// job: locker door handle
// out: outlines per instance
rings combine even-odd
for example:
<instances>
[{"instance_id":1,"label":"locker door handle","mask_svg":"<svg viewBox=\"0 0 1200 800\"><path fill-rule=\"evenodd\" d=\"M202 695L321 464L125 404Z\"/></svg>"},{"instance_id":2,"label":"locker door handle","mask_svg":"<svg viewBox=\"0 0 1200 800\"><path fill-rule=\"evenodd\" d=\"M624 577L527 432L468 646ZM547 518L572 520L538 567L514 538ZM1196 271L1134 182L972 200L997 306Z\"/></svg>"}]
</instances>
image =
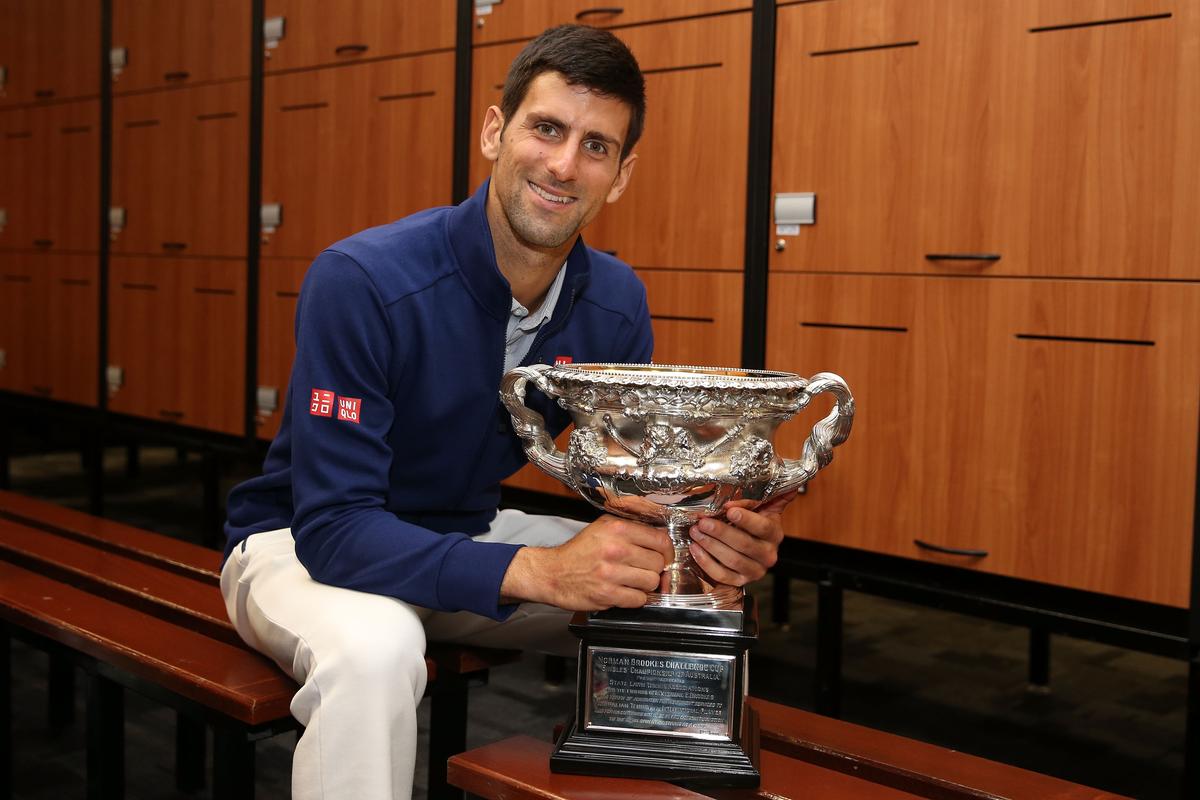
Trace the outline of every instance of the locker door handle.
<instances>
[{"instance_id":1,"label":"locker door handle","mask_svg":"<svg viewBox=\"0 0 1200 800\"><path fill-rule=\"evenodd\" d=\"M347 44L336 47L335 51L335 55L358 55L364 53L368 50L368 45L362 44Z\"/></svg>"},{"instance_id":2,"label":"locker door handle","mask_svg":"<svg viewBox=\"0 0 1200 800\"><path fill-rule=\"evenodd\" d=\"M913 542L919 548L939 553L953 555L981 558L987 557L989 554L987 550L964 548L955 548L929 543L915 538Z\"/></svg>"},{"instance_id":3,"label":"locker door handle","mask_svg":"<svg viewBox=\"0 0 1200 800\"><path fill-rule=\"evenodd\" d=\"M51 89L41 89L35 91L35 97L39 99L47 99L51 98L55 96L55 90Z\"/></svg>"},{"instance_id":4,"label":"locker door handle","mask_svg":"<svg viewBox=\"0 0 1200 800\"><path fill-rule=\"evenodd\" d=\"M993 253L933 253L926 254L925 258L930 261L982 261L995 262L1001 260L1001 255Z\"/></svg>"},{"instance_id":5,"label":"locker door handle","mask_svg":"<svg viewBox=\"0 0 1200 800\"><path fill-rule=\"evenodd\" d=\"M31 389L33 393L43 397L51 397L53 393L52 387L36 385L32 385Z\"/></svg>"},{"instance_id":6,"label":"locker door handle","mask_svg":"<svg viewBox=\"0 0 1200 800\"><path fill-rule=\"evenodd\" d=\"M169 81L180 81L188 79L191 74L187 71L172 71L164 74L164 80Z\"/></svg>"},{"instance_id":7,"label":"locker door handle","mask_svg":"<svg viewBox=\"0 0 1200 800\"><path fill-rule=\"evenodd\" d=\"M589 9L578 12L575 16L576 21L580 21L590 16L605 15L617 15L623 13L624 7L599 7L597 8Z\"/></svg>"},{"instance_id":8,"label":"locker door handle","mask_svg":"<svg viewBox=\"0 0 1200 800\"><path fill-rule=\"evenodd\" d=\"M182 411L175 410L159 409L159 415L165 419L180 420L185 417L185 413Z\"/></svg>"},{"instance_id":9,"label":"locker door handle","mask_svg":"<svg viewBox=\"0 0 1200 800\"><path fill-rule=\"evenodd\" d=\"M37 239L33 241L34 246L39 248L46 249L52 247L53 244L53 240L47 239Z\"/></svg>"},{"instance_id":10,"label":"locker door handle","mask_svg":"<svg viewBox=\"0 0 1200 800\"><path fill-rule=\"evenodd\" d=\"M163 250L178 251L186 250L187 244L183 242L163 242L161 246Z\"/></svg>"}]
</instances>

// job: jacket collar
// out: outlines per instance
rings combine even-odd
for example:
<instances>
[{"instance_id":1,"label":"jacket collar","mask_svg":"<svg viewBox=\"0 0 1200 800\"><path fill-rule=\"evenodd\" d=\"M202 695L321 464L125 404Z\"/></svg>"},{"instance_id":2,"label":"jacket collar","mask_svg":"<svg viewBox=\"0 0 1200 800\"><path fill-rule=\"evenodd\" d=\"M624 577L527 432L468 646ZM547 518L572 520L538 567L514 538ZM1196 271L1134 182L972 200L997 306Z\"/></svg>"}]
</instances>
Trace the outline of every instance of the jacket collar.
<instances>
[{"instance_id":1,"label":"jacket collar","mask_svg":"<svg viewBox=\"0 0 1200 800\"><path fill-rule=\"evenodd\" d=\"M447 227L450 248L472 296L490 316L505 322L510 313L512 297L511 288L497 266L493 243L486 214L486 203L491 179L482 184L472 196L451 210ZM562 293L554 311L554 319L569 311L572 301L586 285L590 272L590 255L581 235L568 255Z\"/></svg>"}]
</instances>

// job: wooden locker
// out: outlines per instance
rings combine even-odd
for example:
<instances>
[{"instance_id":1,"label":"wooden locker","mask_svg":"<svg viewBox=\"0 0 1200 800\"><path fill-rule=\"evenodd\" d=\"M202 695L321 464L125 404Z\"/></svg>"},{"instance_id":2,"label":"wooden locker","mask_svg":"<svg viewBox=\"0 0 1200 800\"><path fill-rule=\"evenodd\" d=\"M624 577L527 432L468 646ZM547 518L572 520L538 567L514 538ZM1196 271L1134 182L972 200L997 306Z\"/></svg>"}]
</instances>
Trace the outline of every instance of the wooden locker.
<instances>
[{"instance_id":1,"label":"wooden locker","mask_svg":"<svg viewBox=\"0 0 1200 800\"><path fill-rule=\"evenodd\" d=\"M244 433L245 341L245 262L230 260L172 259L113 256L110 265L109 292L109 365L120 369L122 380L119 388L109 390L109 407L112 411L235 435Z\"/></svg>"},{"instance_id":2,"label":"wooden locker","mask_svg":"<svg viewBox=\"0 0 1200 800\"><path fill-rule=\"evenodd\" d=\"M936 54L928 36L936 16L945 11L944 5L923 0L896 3L889 0L848 0L836 3L816 3L782 7L778 11L772 192L777 193L810 192L816 193L816 223L785 239L786 250L771 250L771 268L852 271L921 271L926 269L918 227L922 212L940 214L942 207L923 195L923 139L933 124L929 104Z\"/></svg>"},{"instance_id":3,"label":"wooden locker","mask_svg":"<svg viewBox=\"0 0 1200 800\"><path fill-rule=\"evenodd\" d=\"M296 307L302 282L310 263L308 259L265 259L260 262L259 281L258 361L258 390L275 397L274 409L256 408L256 427L258 438L271 439L277 434L287 400L291 369L295 354L294 328Z\"/></svg>"},{"instance_id":4,"label":"wooden locker","mask_svg":"<svg viewBox=\"0 0 1200 800\"><path fill-rule=\"evenodd\" d=\"M32 385L38 382L38 339L40 323L40 314L48 276L32 255L24 253L0 253L0 354L0 389L30 394Z\"/></svg>"},{"instance_id":5,"label":"wooden locker","mask_svg":"<svg viewBox=\"0 0 1200 800\"><path fill-rule=\"evenodd\" d=\"M0 250L30 249L36 236L33 207L40 204L36 200L45 190L45 182L38 179L36 163L40 160L41 132L35 132L34 125L37 112L32 109L0 110L0 218Z\"/></svg>"},{"instance_id":6,"label":"wooden locker","mask_svg":"<svg viewBox=\"0 0 1200 800\"><path fill-rule=\"evenodd\" d=\"M605 28L681 18L751 8L751 0L631 0L618 6L590 0L510 0L493 4L476 4L474 39L476 45L533 38L547 28L564 23L579 23Z\"/></svg>"},{"instance_id":7,"label":"wooden locker","mask_svg":"<svg viewBox=\"0 0 1200 800\"><path fill-rule=\"evenodd\" d=\"M270 77L265 80L264 119L263 203L282 205L282 224L274 231L263 233L262 256L311 259L325 247L364 228L386 223L428 207L448 204L451 198L454 74L454 53L444 53Z\"/></svg>"},{"instance_id":8,"label":"wooden locker","mask_svg":"<svg viewBox=\"0 0 1200 800\"><path fill-rule=\"evenodd\" d=\"M921 466L930 455L921 442L924 390L918 374L919 346L915 341L920 286L902 278L773 274L768 297L767 368L809 375L828 370L844 377L857 402L851 437L834 451L833 461L810 482L807 492L791 504L783 520L786 534L845 546L892 553L911 547L911 539L920 524ZM814 424L829 411L830 401L814 400L809 410L781 426L776 438L776 450L782 457L798 458Z\"/></svg>"},{"instance_id":9,"label":"wooden locker","mask_svg":"<svg viewBox=\"0 0 1200 800\"><path fill-rule=\"evenodd\" d=\"M125 51L125 65L112 69L113 91L120 93L151 88L196 84L229 79L248 79L250 71L251 24L251 0L190 0L183 2L156 0L113 0L112 45Z\"/></svg>"},{"instance_id":10,"label":"wooden locker","mask_svg":"<svg viewBox=\"0 0 1200 800\"><path fill-rule=\"evenodd\" d=\"M0 106L83 98L99 96L101 89L100 3L75 0L8 0L0 11L0 66L7 68L4 89L0 93Z\"/></svg>"},{"instance_id":11,"label":"wooden locker","mask_svg":"<svg viewBox=\"0 0 1200 800\"><path fill-rule=\"evenodd\" d=\"M615 252L624 261L638 267L741 270L744 256L750 42L750 14L737 14L615 30L632 49L646 75L647 111L644 135L634 150L640 154L628 189L617 203L604 208L583 236L590 245ZM487 106L499 104L506 72L524 43L475 49L473 135L477 137ZM472 145L472 177L476 186L490 174L490 165Z\"/></svg>"},{"instance_id":12,"label":"wooden locker","mask_svg":"<svg viewBox=\"0 0 1200 800\"><path fill-rule=\"evenodd\" d=\"M742 276L736 273L684 270L638 270L638 275L646 285L655 341L653 361L662 364L697 365L732 367L741 365L742 303Z\"/></svg>"},{"instance_id":13,"label":"wooden locker","mask_svg":"<svg viewBox=\"0 0 1200 800\"><path fill-rule=\"evenodd\" d=\"M1017 263L1022 273L1041 276L1098 276L1118 278L1200 279L1200 194L1196 191L1200 170L1200 6L1187 0L1114 0L1057 4L1025 1L1012 3L1021 10L1019 41L1004 66L1012 85L1005 103L1010 119L1013 159L1006 165L1002 219L1013 229L1005 238L1023 237L1029 251ZM1010 203L1007 197L1026 198L1024 203Z\"/></svg>"},{"instance_id":14,"label":"wooden locker","mask_svg":"<svg viewBox=\"0 0 1200 800\"><path fill-rule=\"evenodd\" d=\"M435 0L418 3L389 0L351 0L334 4L320 0L265 0L265 16L269 20L282 18L283 35L272 44L268 40L264 64L267 73L407 54L454 48L456 43L456 2L452 0Z\"/></svg>"},{"instance_id":15,"label":"wooden locker","mask_svg":"<svg viewBox=\"0 0 1200 800\"><path fill-rule=\"evenodd\" d=\"M1188 598L1200 361L1193 343L1200 337L1200 285L1187 284L927 278L888 276L778 275L772 277L768 367L803 372L832 369L845 377L856 397L857 413L851 438L788 511L784 522L789 535L1128 598L1184 607ZM779 451L796 454L813 420L781 429Z\"/></svg>"},{"instance_id":16,"label":"wooden locker","mask_svg":"<svg viewBox=\"0 0 1200 800\"><path fill-rule=\"evenodd\" d=\"M35 119L38 153L34 166L36 191L31 209L35 226L32 243L35 247L56 252L98 252L100 245L100 160L101 154L100 101L92 100L61 104L30 110L30 116Z\"/></svg>"},{"instance_id":17,"label":"wooden locker","mask_svg":"<svg viewBox=\"0 0 1200 800\"><path fill-rule=\"evenodd\" d=\"M248 155L248 82L235 82L118 97L113 104L112 206L125 209L124 230L112 236L111 252L128 255L209 256L243 258L246 250Z\"/></svg>"},{"instance_id":18,"label":"wooden locker","mask_svg":"<svg viewBox=\"0 0 1200 800\"><path fill-rule=\"evenodd\" d=\"M96 255L48 255L38 257L48 261L45 314L38 323L39 335L43 337L42 382L52 399L88 406L97 406L99 397L99 261Z\"/></svg>"},{"instance_id":19,"label":"wooden locker","mask_svg":"<svg viewBox=\"0 0 1200 800\"><path fill-rule=\"evenodd\" d=\"M994 282L994 346L1005 355L996 384L1005 400L993 405L988 427L998 433L995 482L1012 501L1007 508L993 508L988 520L994 540L1014 548L1015 574L1035 580L1183 608L1189 606L1191 574L1198 410L1200 406L1200 284L1133 282L1020 280Z\"/></svg>"}]
</instances>

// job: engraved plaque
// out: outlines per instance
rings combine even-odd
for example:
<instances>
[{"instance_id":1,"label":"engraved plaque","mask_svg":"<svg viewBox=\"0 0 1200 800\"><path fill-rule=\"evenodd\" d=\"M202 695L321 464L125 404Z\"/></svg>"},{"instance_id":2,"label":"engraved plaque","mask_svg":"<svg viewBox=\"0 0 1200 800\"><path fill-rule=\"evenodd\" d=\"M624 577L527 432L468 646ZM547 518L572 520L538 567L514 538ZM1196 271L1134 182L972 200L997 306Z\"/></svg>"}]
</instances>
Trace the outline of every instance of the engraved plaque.
<instances>
[{"instance_id":1,"label":"engraved plaque","mask_svg":"<svg viewBox=\"0 0 1200 800\"><path fill-rule=\"evenodd\" d=\"M595 647L588 650L587 666L588 688L584 724L585 730L628 732L711 740L732 741L734 730L735 656L669 652L636 649Z\"/></svg>"}]
</instances>

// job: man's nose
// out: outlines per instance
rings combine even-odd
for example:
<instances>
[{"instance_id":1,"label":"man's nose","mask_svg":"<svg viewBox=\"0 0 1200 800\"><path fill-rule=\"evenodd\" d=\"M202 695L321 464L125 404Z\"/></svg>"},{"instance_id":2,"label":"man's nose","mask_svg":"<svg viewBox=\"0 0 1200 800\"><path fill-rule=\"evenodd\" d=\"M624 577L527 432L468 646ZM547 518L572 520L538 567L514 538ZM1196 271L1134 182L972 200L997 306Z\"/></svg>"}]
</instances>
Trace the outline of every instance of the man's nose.
<instances>
[{"instance_id":1,"label":"man's nose","mask_svg":"<svg viewBox=\"0 0 1200 800\"><path fill-rule=\"evenodd\" d=\"M566 141L549 153L547 160L547 167L557 181L566 182L573 180L576 176L578 149L574 142Z\"/></svg>"}]
</instances>

